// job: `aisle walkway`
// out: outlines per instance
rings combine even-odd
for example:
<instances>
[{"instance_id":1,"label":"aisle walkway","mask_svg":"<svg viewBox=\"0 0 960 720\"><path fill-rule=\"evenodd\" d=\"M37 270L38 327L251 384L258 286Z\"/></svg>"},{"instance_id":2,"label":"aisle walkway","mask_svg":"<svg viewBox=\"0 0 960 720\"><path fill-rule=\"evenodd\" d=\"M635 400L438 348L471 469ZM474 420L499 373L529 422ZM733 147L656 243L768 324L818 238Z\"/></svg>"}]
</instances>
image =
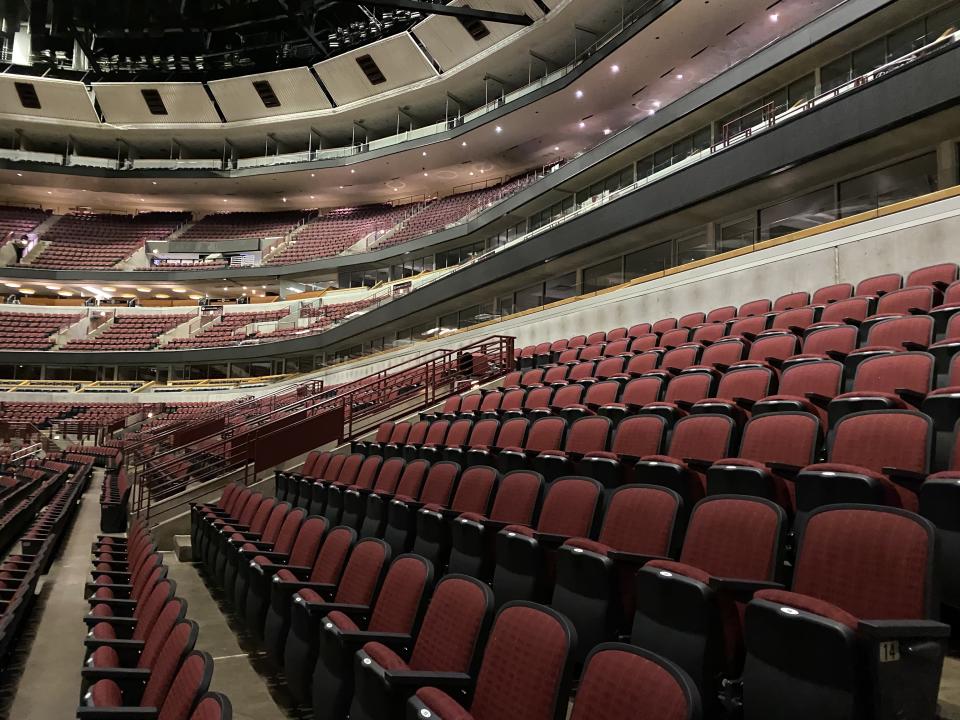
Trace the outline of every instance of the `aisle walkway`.
<instances>
[{"instance_id":1,"label":"aisle walkway","mask_svg":"<svg viewBox=\"0 0 960 720\"><path fill-rule=\"evenodd\" d=\"M31 617L14 658L13 669L19 672L19 678L12 690L12 705L4 716L5 703L0 702L0 717L15 720L71 720L75 718L80 692L80 672L84 659L84 640L87 629L81 619L89 608L83 593L84 583L90 580L90 546L99 530L99 497L104 471L97 469L84 495L60 554L44 579Z\"/></svg>"},{"instance_id":2,"label":"aisle walkway","mask_svg":"<svg viewBox=\"0 0 960 720\"><path fill-rule=\"evenodd\" d=\"M195 566L191 564L179 562L173 553L164 553L164 562L169 568L169 577L177 582L177 594L188 602L187 617L199 623L200 630L197 647L210 653L216 662L211 689L225 693L231 698L234 720L282 720L307 716L290 707L290 702L284 686L273 681L270 676L271 664L244 633L241 625L230 622L230 617L217 601Z\"/></svg>"}]
</instances>

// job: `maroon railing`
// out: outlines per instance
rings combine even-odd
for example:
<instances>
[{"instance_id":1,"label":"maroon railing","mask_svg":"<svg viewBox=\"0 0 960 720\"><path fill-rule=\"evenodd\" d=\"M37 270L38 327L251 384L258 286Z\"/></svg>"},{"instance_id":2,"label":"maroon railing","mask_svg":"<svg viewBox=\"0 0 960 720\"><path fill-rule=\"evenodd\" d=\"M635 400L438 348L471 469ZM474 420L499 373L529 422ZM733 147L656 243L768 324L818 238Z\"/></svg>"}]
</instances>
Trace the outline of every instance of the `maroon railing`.
<instances>
[{"instance_id":1,"label":"maroon railing","mask_svg":"<svg viewBox=\"0 0 960 720\"><path fill-rule=\"evenodd\" d=\"M183 511L188 503L211 490L204 484L217 479L251 482L264 470L325 444L352 440L373 430L381 422L400 418L428 407L473 385L497 379L514 367L514 337L496 336L453 350L439 350L335 388L274 403L234 426L219 425L208 435L170 449L128 461L127 472L133 483L132 511L152 524Z\"/></svg>"}]
</instances>

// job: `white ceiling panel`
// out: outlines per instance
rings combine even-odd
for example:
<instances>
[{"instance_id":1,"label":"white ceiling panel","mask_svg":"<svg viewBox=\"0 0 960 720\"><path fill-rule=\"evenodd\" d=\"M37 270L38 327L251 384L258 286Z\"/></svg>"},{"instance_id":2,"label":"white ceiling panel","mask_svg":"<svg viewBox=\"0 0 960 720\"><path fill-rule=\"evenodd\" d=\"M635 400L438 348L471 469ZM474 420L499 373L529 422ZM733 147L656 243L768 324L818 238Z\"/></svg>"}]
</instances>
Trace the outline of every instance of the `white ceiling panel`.
<instances>
[{"instance_id":1,"label":"white ceiling panel","mask_svg":"<svg viewBox=\"0 0 960 720\"><path fill-rule=\"evenodd\" d=\"M456 17L433 15L414 27L412 32L423 45L431 57L446 71L469 59L507 37L520 31L524 26L482 21L490 34L476 41ZM544 15L531 0L454 0L451 5L461 6L469 4L472 9L512 13L525 14L535 20Z\"/></svg>"},{"instance_id":2,"label":"white ceiling panel","mask_svg":"<svg viewBox=\"0 0 960 720\"><path fill-rule=\"evenodd\" d=\"M329 109L331 104L308 68L302 67L273 72L214 81L210 81L208 85L227 121L249 120ZM262 80L268 82L280 103L279 107L269 108L265 106L252 83Z\"/></svg>"},{"instance_id":3,"label":"white ceiling panel","mask_svg":"<svg viewBox=\"0 0 960 720\"><path fill-rule=\"evenodd\" d=\"M220 123L220 119L212 102L201 83L94 83L93 87L98 102L107 122L120 125L129 124L181 124ZM167 113L159 115L152 114L142 94L142 90L157 90Z\"/></svg>"},{"instance_id":4,"label":"white ceiling panel","mask_svg":"<svg viewBox=\"0 0 960 720\"><path fill-rule=\"evenodd\" d=\"M80 82L3 74L0 78L0 113L9 113L24 116L76 121L100 122L88 92L84 85ZM15 87L15 83L26 83L33 86L40 104L40 109L23 107Z\"/></svg>"},{"instance_id":5,"label":"white ceiling panel","mask_svg":"<svg viewBox=\"0 0 960 720\"><path fill-rule=\"evenodd\" d=\"M408 33L401 33L317 64L313 67L336 104L343 105L351 103L437 76L437 71ZM384 81L373 85L356 60L365 55L370 55L384 77Z\"/></svg>"}]
</instances>

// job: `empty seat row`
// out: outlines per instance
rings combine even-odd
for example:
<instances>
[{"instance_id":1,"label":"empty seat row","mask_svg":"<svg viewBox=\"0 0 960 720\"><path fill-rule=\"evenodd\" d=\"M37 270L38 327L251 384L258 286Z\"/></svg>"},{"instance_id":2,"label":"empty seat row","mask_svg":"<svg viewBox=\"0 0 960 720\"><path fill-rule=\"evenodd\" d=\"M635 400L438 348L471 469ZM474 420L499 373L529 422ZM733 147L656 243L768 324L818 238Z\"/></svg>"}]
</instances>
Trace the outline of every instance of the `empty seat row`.
<instances>
[{"instance_id":1,"label":"empty seat row","mask_svg":"<svg viewBox=\"0 0 960 720\"><path fill-rule=\"evenodd\" d=\"M176 583L167 577L167 570L155 543L142 523L134 521L125 537L101 535L92 544L91 580L83 587L89 610L83 619L87 627L85 660L81 673L81 705L77 711L77 718L156 717L166 720L231 720L232 710L229 700L221 694L208 692L214 669L214 661L208 653L195 649L200 626L186 617L187 603L176 595Z\"/></svg>"}]
</instances>

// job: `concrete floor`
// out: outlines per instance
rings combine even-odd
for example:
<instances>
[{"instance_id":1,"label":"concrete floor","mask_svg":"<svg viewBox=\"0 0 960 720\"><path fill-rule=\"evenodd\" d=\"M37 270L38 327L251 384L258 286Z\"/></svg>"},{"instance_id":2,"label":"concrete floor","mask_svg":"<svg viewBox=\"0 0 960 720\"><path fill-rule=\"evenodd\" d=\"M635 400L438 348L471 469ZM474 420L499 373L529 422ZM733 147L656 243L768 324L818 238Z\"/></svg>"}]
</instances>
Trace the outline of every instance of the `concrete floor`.
<instances>
[{"instance_id":1,"label":"concrete floor","mask_svg":"<svg viewBox=\"0 0 960 720\"><path fill-rule=\"evenodd\" d=\"M43 579L32 617L22 636L19 649L13 654L6 677L0 676L0 720L73 720L79 699L80 671L84 655L83 640L87 630L80 619L88 608L82 590L90 571L90 544L99 531L99 492L101 476L99 472L84 496L72 529L49 575ZM273 673L270 664L221 602L217 590L207 584L203 576L193 564L181 562L171 553L165 553L170 576L177 582L178 594L188 601L188 617L198 622L200 631L197 647L211 653L216 663L211 689L226 693L232 700L235 720L309 720L310 714L293 707L282 680ZM946 659L940 695L942 720L960 720L960 655Z\"/></svg>"}]
</instances>

